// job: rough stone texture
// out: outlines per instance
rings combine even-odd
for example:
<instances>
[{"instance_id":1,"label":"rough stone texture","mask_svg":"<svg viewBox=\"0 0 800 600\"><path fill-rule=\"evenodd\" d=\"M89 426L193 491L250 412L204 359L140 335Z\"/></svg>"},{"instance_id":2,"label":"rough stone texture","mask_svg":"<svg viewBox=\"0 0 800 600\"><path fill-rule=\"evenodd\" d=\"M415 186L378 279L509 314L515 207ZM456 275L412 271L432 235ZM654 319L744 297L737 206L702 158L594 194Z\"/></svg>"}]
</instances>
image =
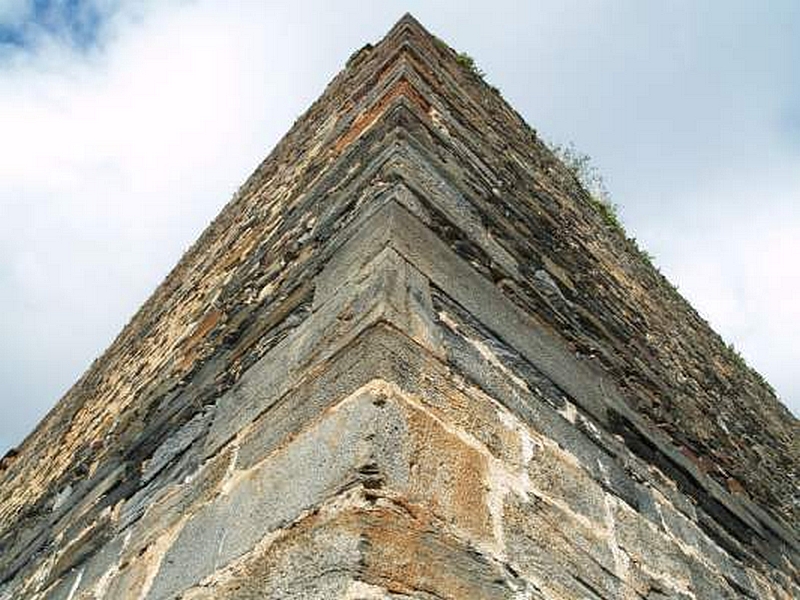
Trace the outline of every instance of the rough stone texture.
<instances>
[{"instance_id":1,"label":"rough stone texture","mask_svg":"<svg viewBox=\"0 0 800 600\"><path fill-rule=\"evenodd\" d=\"M737 362L717 336L616 230L608 228L580 186L504 101L458 61L456 54L407 15L379 44L361 49L243 187L106 352L0 468L0 599L186 598L486 599L670 599L743 598L783 600L800 597L798 424L755 374Z\"/></svg>"}]
</instances>

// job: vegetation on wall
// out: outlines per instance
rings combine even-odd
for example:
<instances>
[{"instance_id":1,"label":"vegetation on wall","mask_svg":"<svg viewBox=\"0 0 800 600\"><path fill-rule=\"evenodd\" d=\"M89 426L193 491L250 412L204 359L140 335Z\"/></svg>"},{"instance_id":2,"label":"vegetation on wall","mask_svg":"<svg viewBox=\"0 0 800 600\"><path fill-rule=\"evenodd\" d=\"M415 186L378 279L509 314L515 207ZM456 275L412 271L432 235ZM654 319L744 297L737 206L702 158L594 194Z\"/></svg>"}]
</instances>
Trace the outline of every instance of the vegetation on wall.
<instances>
[{"instance_id":1,"label":"vegetation on wall","mask_svg":"<svg viewBox=\"0 0 800 600\"><path fill-rule=\"evenodd\" d=\"M588 193L589 200L608 228L617 231L640 257L648 265L657 272L661 280L677 293L677 287L664 277L660 270L654 263L654 256L641 247L635 237L629 236L620 218L618 205L613 202L604 180L598 169L592 164L590 156L578 150L573 143L563 145L551 143L547 145L555 155L566 167ZM747 364L745 360L736 348L728 342L725 346L729 359L740 369L751 373L755 379L769 390L773 396L777 397L775 390L763 376Z\"/></svg>"},{"instance_id":2,"label":"vegetation on wall","mask_svg":"<svg viewBox=\"0 0 800 600\"><path fill-rule=\"evenodd\" d=\"M457 54L456 61L463 67L468 70L472 73L477 77L483 79L485 76L485 72L479 68L472 57L466 53L462 52Z\"/></svg>"},{"instance_id":3,"label":"vegetation on wall","mask_svg":"<svg viewBox=\"0 0 800 600\"><path fill-rule=\"evenodd\" d=\"M498 88L486 81L486 73L477 64L472 56L465 52L458 52L452 48L439 38L434 36L434 43L444 52L455 54L456 62L463 68L485 84L495 93L500 96L503 96Z\"/></svg>"},{"instance_id":4,"label":"vegetation on wall","mask_svg":"<svg viewBox=\"0 0 800 600\"><path fill-rule=\"evenodd\" d=\"M562 162L588 193L590 201L593 207L601 217L608 228L617 231L632 247L639 256L650 266L660 273L659 269L655 266L653 255L641 248L636 238L628 235L620 217L618 205L612 201L611 197L601 173L592 163L590 156L578 150L572 142L566 145L549 144L550 149L556 156Z\"/></svg>"}]
</instances>

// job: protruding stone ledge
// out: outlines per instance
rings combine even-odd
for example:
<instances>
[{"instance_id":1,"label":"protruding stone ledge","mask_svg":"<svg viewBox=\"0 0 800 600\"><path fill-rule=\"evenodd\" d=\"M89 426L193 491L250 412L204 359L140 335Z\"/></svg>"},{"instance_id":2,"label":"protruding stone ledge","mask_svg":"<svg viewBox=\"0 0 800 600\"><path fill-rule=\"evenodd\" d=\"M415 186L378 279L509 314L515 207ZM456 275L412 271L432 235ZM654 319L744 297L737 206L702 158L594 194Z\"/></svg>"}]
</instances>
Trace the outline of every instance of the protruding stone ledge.
<instances>
[{"instance_id":1,"label":"protruding stone ledge","mask_svg":"<svg viewBox=\"0 0 800 600\"><path fill-rule=\"evenodd\" d=\"M393 248L411 265L460 304L500 338L515 348L528 360L545 374L598 422L611 431L621 418L629 431L635 432L636 439L644 440L648 449L644 457L676 480L683 492L691 496L712 515L719 517L719 525L779 568L784 568L780 554L797 565L799 544L792 533L743 499L735 497L705 476L662 435L646 425L641 417L629 408L615 385L593 366L575 358L562 342L554 337L532 317L505 298L501 292L454 253L423 224L396 201L388 201L370 214L371 228L361 222L331 261L317 284L322 290L329 288L349 270L356 269L387 247ZM776 544L784 547L777 556L767 549ZM632 444L633 452L641 452L642 445ZM766 547L759 540L771 540ZM625 433L631 443L635 440Z\"/></svg>"}]
</instances>

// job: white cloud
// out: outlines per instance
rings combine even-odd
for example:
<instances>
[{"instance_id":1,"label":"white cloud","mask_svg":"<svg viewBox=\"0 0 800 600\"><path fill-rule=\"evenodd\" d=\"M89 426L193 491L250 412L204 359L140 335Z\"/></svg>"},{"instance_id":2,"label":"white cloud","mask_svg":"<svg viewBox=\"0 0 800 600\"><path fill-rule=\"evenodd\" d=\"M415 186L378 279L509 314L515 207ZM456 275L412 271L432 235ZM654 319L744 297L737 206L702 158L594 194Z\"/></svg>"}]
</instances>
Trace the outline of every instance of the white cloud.
<instances>
[{"instance_id":1,"label":"white cloud","mask_svg":"<svg viewBox=\"0 0 800 600\"><path fill-rule=\"evenodd\" d=\"M800 411L800 384L796 372L796 332L800 317L800 269L796 264L796 257L800 256L800 174L788 164L782 172L773 170L766 177L757 179L737 178L731 173L707 186L701 186L670 210L684 213L670 217L667 211L663 219L642 226L650 247L670 279L679 283L680 289L702 316L758 370L773 384L781 397L796 413Z\"/></svg>"},{"instance_id":2,"label":"white cloud","mask_svg":"<svg viewBox=\"0 0 800 600\"><path fill-rule=\"evenodd\" d=\"M33 0L0 0L0 26L6 26L13 27L17 26L25 20L31 12Z\"/></svg>"},{"instance_id":3,"label":"white cloud","mask_svg":"<svg viewBox=\"0 0 800 600\"><path fill-rule=\"evenodd\" d=\"M304 108L313 100L343 59L332 56L316 69L315 77L296 77L295 70L308 72L319 54L305 51L303 38L286 27L286 20L266 21L259 6L249 5L232 12L212 3L175 3L117 12L105 26L97 50L79 51L62 38L43 38L0 68L0 219L0 364L0 412L11 415L3 420L4 439L29 430L112 338Z\"/></svg>"}]
</instances>

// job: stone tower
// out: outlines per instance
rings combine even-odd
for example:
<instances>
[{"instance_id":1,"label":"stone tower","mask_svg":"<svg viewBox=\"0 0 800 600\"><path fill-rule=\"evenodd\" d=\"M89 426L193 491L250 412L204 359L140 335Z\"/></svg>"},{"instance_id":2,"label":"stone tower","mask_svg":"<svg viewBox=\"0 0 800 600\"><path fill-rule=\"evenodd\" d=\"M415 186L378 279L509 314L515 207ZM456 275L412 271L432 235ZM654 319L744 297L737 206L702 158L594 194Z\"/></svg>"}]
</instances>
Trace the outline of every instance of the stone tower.
<instances>
[{"instance_id":1,"label":"stone tower","mask_svg":"<svg viewBox=\"0 0 800 600\"><path fill-rule=\"evenodd\" d=\"M521 119L454 51L406 15L379 44L361 49L256 171L109 348L0 468L0 599L530 599L800 599L797 526L800 521L798 423L623 235L608 223L582 187Z\"/></svg>"}]
</instances>

